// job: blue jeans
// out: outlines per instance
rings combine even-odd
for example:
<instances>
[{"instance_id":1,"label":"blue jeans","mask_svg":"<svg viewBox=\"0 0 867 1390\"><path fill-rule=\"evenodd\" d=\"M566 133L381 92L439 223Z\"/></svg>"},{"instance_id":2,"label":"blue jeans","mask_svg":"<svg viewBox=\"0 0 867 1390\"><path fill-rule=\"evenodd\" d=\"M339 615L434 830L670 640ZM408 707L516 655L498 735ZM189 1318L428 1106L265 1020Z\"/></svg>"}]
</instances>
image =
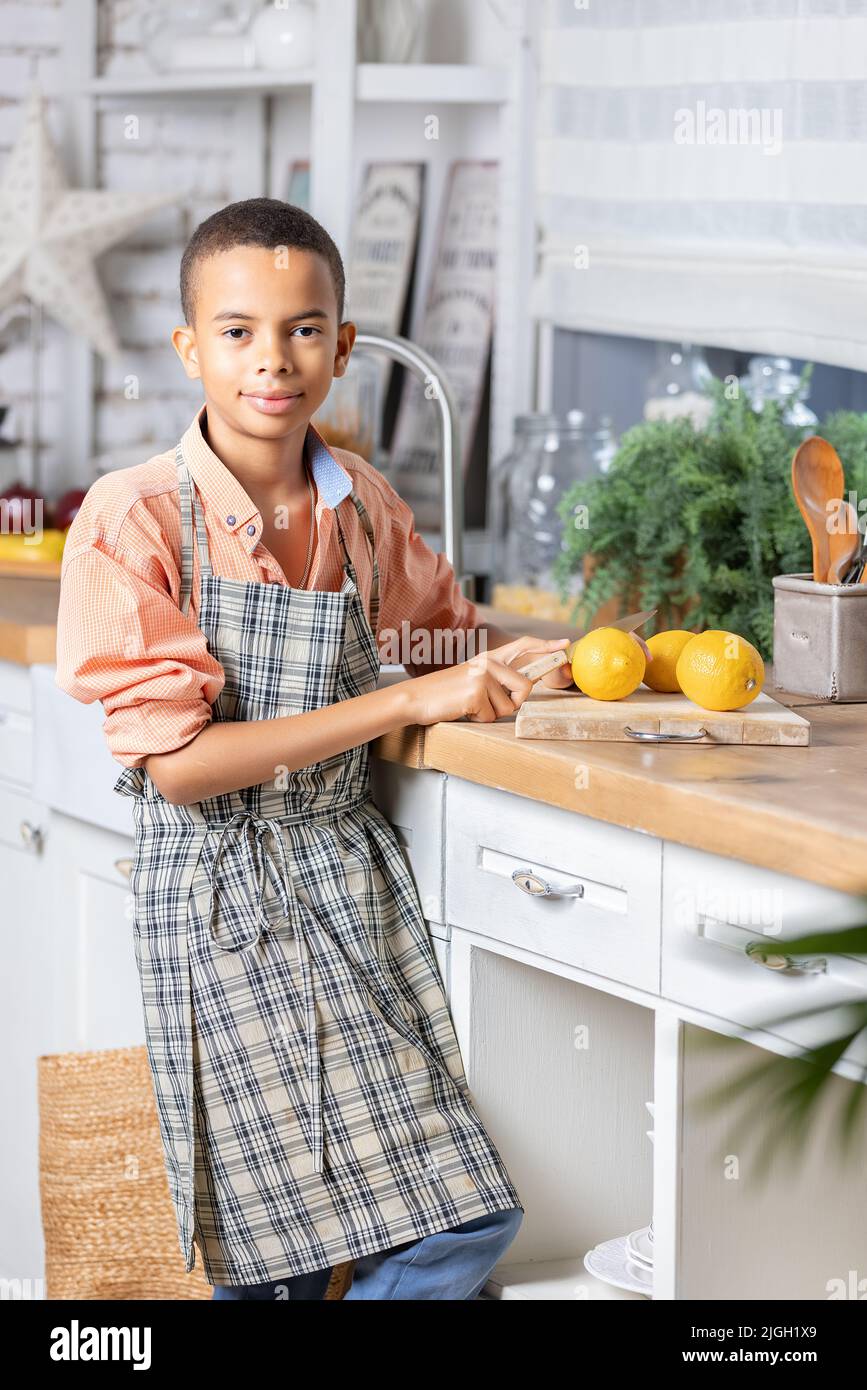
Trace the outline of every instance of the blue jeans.
<instances>
[{"instance_id":1,"label":"blue jeans","mask_svg":"<svg viewBox=\"0 0 867 1390\"><path fill-rule=\"evenodd\" d=\"M343 1300L439 1299L470 1300L478 1296L494 1266L498 1263L516 1235L523 1216L523 1210L519 1207L475 1218L456 1227L359 1258L355 1263L352 1284ZM255 1285L215 1285L212 1299L299 1300L323 1300L331 1273L331 1267L321 1270Z\"/></svg>"}]
</instances>

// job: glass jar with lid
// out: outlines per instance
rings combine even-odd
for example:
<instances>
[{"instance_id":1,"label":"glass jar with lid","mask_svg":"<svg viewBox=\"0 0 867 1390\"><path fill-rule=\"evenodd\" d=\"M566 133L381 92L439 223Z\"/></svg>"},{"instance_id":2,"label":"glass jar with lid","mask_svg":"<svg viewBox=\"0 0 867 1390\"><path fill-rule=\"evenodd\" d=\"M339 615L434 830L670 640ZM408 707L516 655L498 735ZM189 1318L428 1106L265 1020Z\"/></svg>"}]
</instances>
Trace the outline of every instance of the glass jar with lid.
<instances>
[{"instance_id":1,"label":"glass jar with lid","mask_svg":"<svg viewBox=\"0 0 867 1390\"><path fill-rule=\"evenodd\" d=\"M598 441L587 427L581 411L570 411L564 424L550 413L517 416L513 446L494 470L489 491L492 549L491 606L508 612L569 622L573 602L563 601L554 575L555 563L562 550L564 524L557 507L565 493L580 479L598 475ZM575 597L580 591L580 576L576 576Z\"/></svg>"}]
</instances>

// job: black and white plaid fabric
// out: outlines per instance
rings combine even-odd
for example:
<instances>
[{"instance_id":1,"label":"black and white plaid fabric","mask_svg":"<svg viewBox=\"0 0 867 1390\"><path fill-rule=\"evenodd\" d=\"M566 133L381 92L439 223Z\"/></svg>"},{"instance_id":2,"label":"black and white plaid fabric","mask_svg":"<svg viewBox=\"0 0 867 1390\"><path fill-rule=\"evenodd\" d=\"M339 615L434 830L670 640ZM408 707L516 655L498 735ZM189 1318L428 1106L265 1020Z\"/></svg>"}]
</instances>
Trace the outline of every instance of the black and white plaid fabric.
<instances>
[{"instance_id":1,"label":"black and white plaid fabric","mask_svg":"<svg viewBox=\"0 0 867 1390\"><path fill-rule=\"evenodd\" d=\"M195 1267L194 1239L209 1282L243 1284L271 1281L360 1257L522 1203L501 1158L475 1110L416 887L394 830L371 798L368 743L293 772L277 766L273 781L182 807L165 801L143 768L125 769L113 789L135 798L134 941L142 988L148 1050L169 1181L186 1269ZM227 679L213 709L214 721L272 719L329 705L374 690L379 677L377 557L368 622L338 517L345 572L340 592L307 591L276 583L233 581L214 575L193 482L179 446L177 459L182 521L182 609L188 611L198 554L201 595L199 623ZM374 547L370 517L354 491L351 500Z\"/></svg>"}]
</instances>

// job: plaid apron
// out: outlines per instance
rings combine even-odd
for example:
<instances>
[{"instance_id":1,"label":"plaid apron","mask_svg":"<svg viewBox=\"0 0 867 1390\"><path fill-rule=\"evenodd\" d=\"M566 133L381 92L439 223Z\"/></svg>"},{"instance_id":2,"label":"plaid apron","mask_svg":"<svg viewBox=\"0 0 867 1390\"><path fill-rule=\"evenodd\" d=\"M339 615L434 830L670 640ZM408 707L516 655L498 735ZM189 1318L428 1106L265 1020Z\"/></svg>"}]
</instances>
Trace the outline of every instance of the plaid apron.
<instances>
[{"instance_id":1,"label":"plaid apron","mask_svg":"<svg viewBox=\"0 0 867 1390\"><path fill-rule=\"evenodd\" d=\"M135 797L134 942L141 983L148 1051L169 1183L186 1271L194 1269L196 1242L209 1283L252 1284L325 1268L522 1204L501 1158L475 1110L416 887L393 827L372 800L367 743L293 772L277 765L273 781L179 807L165 800L143 768L124 769L113 790ZM213 721L272 719L319 708L371 691L378 685L378 567L373 553L372 624L368 621L337 514L345 571L340 592L303 590L276 583L234 581L214 574L193 481L178 445L182 546L181 609L188 612L194 574L194 523L201 588L199 624L227 679L213 707ZM374 539L368 513L354 491L353 501L372 548Z\"/></svg>"}]
</instances>

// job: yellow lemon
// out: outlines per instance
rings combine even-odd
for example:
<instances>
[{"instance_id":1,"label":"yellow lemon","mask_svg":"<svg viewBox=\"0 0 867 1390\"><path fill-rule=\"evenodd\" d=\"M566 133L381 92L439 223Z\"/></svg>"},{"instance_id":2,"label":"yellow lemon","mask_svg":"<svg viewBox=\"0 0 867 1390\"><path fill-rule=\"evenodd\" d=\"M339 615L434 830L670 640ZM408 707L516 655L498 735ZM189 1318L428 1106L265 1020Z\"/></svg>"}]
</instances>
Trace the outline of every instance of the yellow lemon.
<instances>
[{"instance_id":1,"label":"yellow lemon","mask_svg":"<svg viewBox=\"0 0 867 1390\"><path fill-rule=\"evenodd\" d=\"M603 626L592 631L579 640L574 651L571 665L573 678L579 689L592 698L602 700L620 699L633 693L644 677L646 664L644 652L636 640L622 630Z\"/></svg>"},{"instance_id":2,"label":"yellow lemon","mask_svg":"<svg viewBox=\"0 0 867 1390\"><path fill-rule=\"evenodd\" d=\"M643 682L654 691L669 693L681 691L676 676L676 665L683 648L695 636L691 631L673 629L658 632L646 640L653 659L647 666Z\"/></svg>"},{"instance_id":3,"label":"yellow lemon","mask_svg":"<svg viewBox=\"0 0 867 1390\"><path fill-rule=\"evenodd\" d=\"M696 704L707 709L720 711L738 709L751 703L762 690L764 679L764 665L760 654L746 639L725 630L709 630L694 637L685 645L676 665L676 675L682 691Z\"/></svg>"}]
</instances>

